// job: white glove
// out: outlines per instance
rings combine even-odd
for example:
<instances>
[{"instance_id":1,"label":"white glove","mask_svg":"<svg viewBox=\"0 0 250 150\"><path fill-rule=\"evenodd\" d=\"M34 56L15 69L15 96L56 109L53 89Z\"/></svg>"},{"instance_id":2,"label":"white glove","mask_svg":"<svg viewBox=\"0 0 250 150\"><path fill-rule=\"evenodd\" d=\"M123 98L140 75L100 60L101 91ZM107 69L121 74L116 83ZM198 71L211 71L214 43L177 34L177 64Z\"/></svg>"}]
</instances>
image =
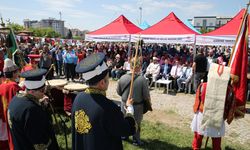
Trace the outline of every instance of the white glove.
<instances>
[{"instance_id":1,"label":"white glove","mask_svg":"<svg viewBox=\"0 0 250 150\"><path fill-rule=\"evenodd\" d=\"M134 115L134 110L133 105L129 105L126 110L127 115L128 113L132 115Z\"/></svg>"}]
</instances>

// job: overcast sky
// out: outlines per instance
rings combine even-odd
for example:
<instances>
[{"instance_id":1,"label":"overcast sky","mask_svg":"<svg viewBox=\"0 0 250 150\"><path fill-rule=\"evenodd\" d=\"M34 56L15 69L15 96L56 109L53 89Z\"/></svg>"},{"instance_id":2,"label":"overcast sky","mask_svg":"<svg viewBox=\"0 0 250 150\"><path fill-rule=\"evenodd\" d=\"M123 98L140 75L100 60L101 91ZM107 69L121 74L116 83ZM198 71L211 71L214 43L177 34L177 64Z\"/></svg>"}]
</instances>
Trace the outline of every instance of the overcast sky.
<instances>
[{"instance_id":1,"label":"overcast sky","mask_svg":"<svg viewBox=\"0 0 250 150\"><path fill-rule=\"evenodd\" d=\"M132 22L137 25L139 24L140 12L139 7L142 7L142 21L145 21L152 25L156 23L173 11L182 21L195 16L215 16L233 16L241 9L246 7L247 0L0 0L0 16L3 16L4 20L10 19L12 21L23 25L23 19L37 20L46 19L50 17L58 19L60 18L59 12L62 12L62 18L65 22L65 26L69 28L78 28L82 30L95 30L105 25L115 19L122 14L126 16Z\"/></svg>"}]
</instances>

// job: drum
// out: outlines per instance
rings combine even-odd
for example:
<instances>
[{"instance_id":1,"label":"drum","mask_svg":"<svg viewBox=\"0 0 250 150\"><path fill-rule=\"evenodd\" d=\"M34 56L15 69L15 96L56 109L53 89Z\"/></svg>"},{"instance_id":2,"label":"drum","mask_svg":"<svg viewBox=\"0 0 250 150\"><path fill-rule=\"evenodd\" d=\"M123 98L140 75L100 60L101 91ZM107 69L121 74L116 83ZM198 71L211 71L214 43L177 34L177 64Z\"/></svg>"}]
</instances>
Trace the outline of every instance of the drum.
<instances>
[{"instance_id":1,"label":"drum","mask_svg":"<svg viewBox=\"0 0 250 150\"><path fill-rule=\"evenodd\" d=\"M72 84L68 84L64 86L64 89L69 91L74 92L84 91L84 88L85 90L88 86L84 84L76 83L70 83Z\"/></svg>"},{"instance_id":2,"label":"drum","mask_svg":"<svg viewBox=\"0 0 250 150\"><path fill-rule=\"evenodd\" d=\"M47 80L46 85L50 85L52 87L58 88L62 89L68 82L66 80L62 79L55 79L51 80Z\"/></svg>"},{"instance_id":3,"label":"drum","mask_svg":"<svg viewBox=\"0 0 250 150\"><path fill-rule=\"evenodd\" d=\"M56 109L60 109L64 108L64 103L63 101L64 97L63 88L67 83L67 81L62 79L55 79L51 80L47 80L46 85L50 85L50 89L51 88L48 92L49 92L48 96L49 94L53 99L52 104Z\"/></svg>"},{"instance_id":4,"label":"drum","mask_svg":"<svg viewBox=\"0 0 250 150\"><path fill-rule=\"evenodd\" d=\"M87 87L87 85L78 83L72 83L64 86L64 90L68 91L69 92L65 92L64 97L64 111L68 114L72 113L71 112L73 102L76 96L79 92L84 91Z\"/></svg>"}]
</instances>

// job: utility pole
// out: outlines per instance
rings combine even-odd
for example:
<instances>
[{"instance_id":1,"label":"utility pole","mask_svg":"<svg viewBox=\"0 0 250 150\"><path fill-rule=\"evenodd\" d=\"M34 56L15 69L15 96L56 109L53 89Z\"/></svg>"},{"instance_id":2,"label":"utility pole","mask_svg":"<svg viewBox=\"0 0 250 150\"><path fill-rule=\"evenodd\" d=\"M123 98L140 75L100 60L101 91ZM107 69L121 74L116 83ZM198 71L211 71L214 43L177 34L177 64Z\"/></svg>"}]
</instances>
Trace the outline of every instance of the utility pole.
<instances>
[{"instance_id":1,"label":"utility pole","mask_svg":"<svg viewBox=\"0 0 250 150\"><path fill-rule=\"evenodd\" d=\"M249 1L246 5L247 5L247 12L250 4L250 0Z\"/></svg>"},{"instance_id":2,"label":"utility pole","mask_svg":"<svg viewBox=\"0 0 250 150\"><path fill-rule=\"evenodd\" d=\"M5 23L3 21L2 14L0 12L0 22L1 20L0 25L3 27L5 27Z\"/></svg>"},{"instance_id":3,"label":"utility pole","mask_svg":"<svg viewBox=\"0 0 250 150\"><path fill-rule=\"evenodd\" d=\"M59 14L60 16L60 20L62 20L62 14L60 10Z\"/></svg>"},{"instance_id":4,"label":"utility pole","mask_svg":"<svg viewBox=\"0 0 250 150\"><path fill-rule=\"evenodd\" d=\"M139 23L141 26L142 20L142 7L139 7L140 13L140 19Z\"/></svg>"}]
</instances>

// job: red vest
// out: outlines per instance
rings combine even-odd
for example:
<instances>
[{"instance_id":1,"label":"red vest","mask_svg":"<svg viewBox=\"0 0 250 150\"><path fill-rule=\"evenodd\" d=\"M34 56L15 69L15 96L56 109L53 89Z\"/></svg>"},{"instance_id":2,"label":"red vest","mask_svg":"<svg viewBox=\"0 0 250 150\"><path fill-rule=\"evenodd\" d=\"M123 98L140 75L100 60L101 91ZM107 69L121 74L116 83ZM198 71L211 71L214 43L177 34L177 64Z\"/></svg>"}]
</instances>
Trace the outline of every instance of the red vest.
<instances>
[{"instance_id":1,"label":"red vest","mask_svg":"<svg viewBox=\"0 0 250 150\"><path fill-rule=\"evenodd\" d=\"M205 99L206 91L207 83L201 83L197 89L196 94L195 102L193 108L194 113L198 111L203 112L203 110Z\"/></svg>"}]
</instances>

